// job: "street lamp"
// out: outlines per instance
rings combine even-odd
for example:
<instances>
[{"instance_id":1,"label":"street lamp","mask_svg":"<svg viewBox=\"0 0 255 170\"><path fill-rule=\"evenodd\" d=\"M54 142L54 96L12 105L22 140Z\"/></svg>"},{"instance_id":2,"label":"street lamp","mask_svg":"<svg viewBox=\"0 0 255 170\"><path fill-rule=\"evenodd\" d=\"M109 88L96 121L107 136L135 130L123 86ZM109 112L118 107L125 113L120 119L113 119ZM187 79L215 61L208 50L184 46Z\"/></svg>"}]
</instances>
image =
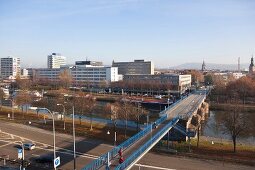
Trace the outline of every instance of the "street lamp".
<instances>
[{"instance_id":1,"label":"street lamp","mask_svg":"<svg viewBox=\"0 0 255 170\"><path fill-rule=\"evenodd\" d=\"M57 104L57 106L62 106L63 108L63 113L64 121L64 125L63 129L65 130L65 106L62 104Z\"/></svg>"},{"instance_id":2,"label":"street lamp","mask_svg":"<svg viewBox=\"0 0 255 170\"><path fill-rule=\"evenodd\" d=\"M24 150L24 146L22 141L16 141L21 144L22 150L22 164L21 165L23 169L24 167L24 157L25 159Z\"/></svg>"},{"instance_id":3,"label":"street lamp","mask_svg":"<svg viewBox=\"0 0 255 170\"><path fill-rule=\"evenodd\" d=\"M73 126L73 154L74 158L73 156L74 162L74 170L76 170L76 153L75 148L76 150L75 136L75 131L74 116L74 105L73 108L73 116L72 114L73 122L72 120Z\"/></svg>"},{"instance_id":4,"label":"street lamp","mask_svg":"<svg viewBox=\"0 0 255 170\"><path fill-rule=\"evenodd\" d=\"M51 117L52 115L53 125L53 147L54 157L54 161L56 159L56 155L55 144L55 129L54 116L52 112L47 108L38 108L38 110L46 110L49 114L50 112ZM56 167L53 168L56 170Z\"/></svg>"},{"instance_id":5,"label":"street lamp","mask_svg":"<svg viewBox=\"0 0 255 170\"><path fill-rule=\"evenodd\" d=\"M13 103L14 103L13 99L9 98L11 99L5 99L6 101L9 100L11 101L12 113L12 120L14 120L14 116Z\"/></svg>"}]
</instances>

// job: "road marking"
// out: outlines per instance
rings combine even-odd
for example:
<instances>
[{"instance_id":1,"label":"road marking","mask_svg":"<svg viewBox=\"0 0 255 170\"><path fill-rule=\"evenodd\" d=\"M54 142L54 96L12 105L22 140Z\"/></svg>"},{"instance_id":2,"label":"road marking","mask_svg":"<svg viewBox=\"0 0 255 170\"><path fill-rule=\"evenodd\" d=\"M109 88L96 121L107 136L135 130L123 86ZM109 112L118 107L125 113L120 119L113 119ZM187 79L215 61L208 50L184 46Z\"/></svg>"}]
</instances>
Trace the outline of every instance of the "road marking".
<instances>
[{"instance_id":1,"label":"road marking","mask_svg":"<svg viewBox=\"0 0 255 170\"><path fill-rule=\"evenodd\" d=\"M40 155L36 154L30 154L36 157L40 157Z\"/></svg>"},{"instance_id":2,"label":"road marking","mask_svg":"<svg viewBox=\"0 0 255 170\"><path fill-rule=\"evenodd\" d=\"M147 165L139 164L135 164L135 166L142 167L150 168L154 169L167 170L174 170L176 169L172 169L160 167Z\"/></svg>"},{"instance_id":3,"label":"road marking","mask_svg":"<svg viewBox=\"0 0 255 170\"><path fill-rule=\"evenodd\" d=\"M11 142L8 143L0 146L0 148L3 147L7 146L11 144Z\"/></svg>"}]
</instances>

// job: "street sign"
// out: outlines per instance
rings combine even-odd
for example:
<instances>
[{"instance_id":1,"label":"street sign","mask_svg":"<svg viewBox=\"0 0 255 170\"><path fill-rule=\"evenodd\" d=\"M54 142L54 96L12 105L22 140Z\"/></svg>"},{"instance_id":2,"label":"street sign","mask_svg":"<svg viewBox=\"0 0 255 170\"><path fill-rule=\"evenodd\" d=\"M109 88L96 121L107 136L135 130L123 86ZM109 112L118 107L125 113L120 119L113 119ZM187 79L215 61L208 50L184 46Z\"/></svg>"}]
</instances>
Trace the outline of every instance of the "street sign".
<instances>
[{"instance_id":1,"label":"street sign","mask_svg":"<svg viewBox=\"0 0 255 170\"><path fill-rule=\"evenodd\" d=\"M60 157L58 157L54 159L54 168L58 167L60 164Z\"/></svg>"},{"instance_id":2,"label":"street sign","mask_svg":"<svg viewBox=\"0 0 255 170\"><path fill-rule=\"evenodd\" d=\"M22 159L22 149L18 149L18 159Z\"/></svg>"}]
</instances>

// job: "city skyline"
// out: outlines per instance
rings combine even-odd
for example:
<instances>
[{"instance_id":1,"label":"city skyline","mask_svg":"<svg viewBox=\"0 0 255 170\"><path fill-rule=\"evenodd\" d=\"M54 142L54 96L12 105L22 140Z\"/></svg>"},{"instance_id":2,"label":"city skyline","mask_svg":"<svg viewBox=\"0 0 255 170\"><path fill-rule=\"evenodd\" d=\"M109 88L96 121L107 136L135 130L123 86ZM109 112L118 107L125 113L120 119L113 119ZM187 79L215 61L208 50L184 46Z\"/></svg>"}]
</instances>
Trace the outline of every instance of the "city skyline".
<instances>
[{"instance_id":1,"label":"city skyline","mask_svg":"<svg viewBox=\"0 0 255 170\"><path fill-rule=\"evenodd\" d=\"M22 67L47 67L47 55L55 52L60 53L67 58L67 64L73 63L77 60L84 60L103 61L105 65L110 65L112 60L119 61L132 61L136 59L152 60L157 68L166 68L185 63L197 62L201 63L204 59L206 63L231 64L236 64L239 56L241 59L241 63L248 63L252 54L255 53L255 11L253 10L255 6L255 2L250 0L239 1L235 0L215 1L163 1L155 1L151 0L145 1L128 0L118 1L65 1L55 0L17 1L14 0L10 1L0 1L0 44L1 48L0 53L0 57L3 58L8 56L19 57L21 60Z\"/></svg>"}]
</instances>

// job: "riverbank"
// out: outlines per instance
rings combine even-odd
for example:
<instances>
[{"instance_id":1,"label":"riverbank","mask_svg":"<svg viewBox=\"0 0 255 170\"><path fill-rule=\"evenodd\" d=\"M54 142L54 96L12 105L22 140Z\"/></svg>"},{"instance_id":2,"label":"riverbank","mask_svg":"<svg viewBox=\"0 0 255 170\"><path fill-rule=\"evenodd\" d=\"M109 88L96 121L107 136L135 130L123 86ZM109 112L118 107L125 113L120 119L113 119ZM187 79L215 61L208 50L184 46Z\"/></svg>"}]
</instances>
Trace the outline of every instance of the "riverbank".
<instances>
[{"instance_id":1,"label":"riverbank","mask_svg":"<svg viewBox=\"0 0 255 170\"><path fill-rule=\"evenodd\" d=\"M254 112L255 114L255 105L251 105L245 104L247 105L239 104L223 103L210 102L210 110L218 110L225 111L230 110L237 106L244 109L242 110L245 112Z\"/></svg>"}]
</instances>

